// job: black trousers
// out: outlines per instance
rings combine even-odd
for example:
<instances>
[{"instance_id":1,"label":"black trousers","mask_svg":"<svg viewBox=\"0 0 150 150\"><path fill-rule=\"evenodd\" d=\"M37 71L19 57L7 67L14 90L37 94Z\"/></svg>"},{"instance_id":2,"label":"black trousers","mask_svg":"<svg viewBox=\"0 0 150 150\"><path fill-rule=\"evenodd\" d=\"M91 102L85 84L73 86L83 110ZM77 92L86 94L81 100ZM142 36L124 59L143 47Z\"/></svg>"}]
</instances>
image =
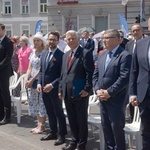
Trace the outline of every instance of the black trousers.
<instances>
[{"instance_id":1,"label":"black trousers","mask_svg":"<svg viewBox=\"0 0 150 150\"><path fill-rule=\"evenodd\" d=\"M7 77L0 79L0 120L5 119L3 118L10 119L11 115L11 100L9 88L9 78Z\"/></svg>"},{"instance_id":2,"label":"black trousers","mask_svg":"<svg viewBox=\"0 0 150 150\"><path fill-rule=\"evenodd\" d=\"M87 117L88 99L90 97L84 97L86 98L81 98L77 99L73 98L65 98L65 104L67 112L69 123L71 131L71 135L72 135L70 144L77 146L77 148L83 148L83 150L86 146L88 134L88 130Z\"/></svg>"}]
</instances>

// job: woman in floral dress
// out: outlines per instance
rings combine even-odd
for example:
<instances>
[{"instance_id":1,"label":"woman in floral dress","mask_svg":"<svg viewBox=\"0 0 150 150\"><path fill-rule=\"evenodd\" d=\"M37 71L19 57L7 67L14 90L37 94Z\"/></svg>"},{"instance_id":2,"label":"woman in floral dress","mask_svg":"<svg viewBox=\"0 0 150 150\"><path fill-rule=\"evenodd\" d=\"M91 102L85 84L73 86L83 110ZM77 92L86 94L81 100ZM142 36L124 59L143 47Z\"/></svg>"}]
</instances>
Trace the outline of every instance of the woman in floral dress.
<instances>
[{"instance_id":1,"label":"woman in floral dress","mask_svg":"<svg viewBox=\"0 0 150 150\"><path fill-rule=\"evenodd\" d=\"M35 117L36 115L38 122L38 126L31 130L31 132L35 134L41 133L45 131L46 111L43 101L42 96L42 95L37 92L36 89L36 85L33 83L36 83L38 76L40 68L40 57L43 49L44 51L46 43L46 42L41 33L36 33L33 38L33 41L35 50L31 53L30 58L29 66L27 72L27 74L26 79L27 77L26 86L27 88L31 88L30 96L29 99L28 103L29 109L29 115ZM35 85L34 89L33 86L33 85Z\"/></svg>"}]
</instances>

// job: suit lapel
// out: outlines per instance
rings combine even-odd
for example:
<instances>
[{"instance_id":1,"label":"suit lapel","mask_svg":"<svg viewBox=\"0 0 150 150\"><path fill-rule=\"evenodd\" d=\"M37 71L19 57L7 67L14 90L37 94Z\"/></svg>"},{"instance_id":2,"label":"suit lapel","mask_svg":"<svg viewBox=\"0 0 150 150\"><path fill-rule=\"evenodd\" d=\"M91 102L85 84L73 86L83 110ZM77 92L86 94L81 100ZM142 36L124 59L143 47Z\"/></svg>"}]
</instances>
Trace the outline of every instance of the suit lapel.
<instances>
[{"instance_id":1,"label":"suit lapel","mask_svg":"<svg viewBox=\"0 0 150 150\"><path fill-rule=\"evenodd\" d=\"M70 65L69 69L68 67L68 73L70 71L72 67L75 62L76 59L79 58L81 52L80 49L80 45L75 53ZM69 57L70 52L68 55L68 59ZM67 62L68 64L68 60L67 58Z\"/></svg>"},{"instance_id":2,"label":"suit lapel","mask_svg":"<svg viewBox=\"0 0 150 150\"><path fill-rule=\"evenodd\" d=\"M119 56L122 51L122 49L120 49L120 46L116 51L111 60L107 67L105 72L107 72L107 70L111 67L113 63Z\"/></svg>"},{"instance_id":3,"label":"suit lapel","mask_svg":"<svg viewBox=\"0 0 150 150\"><path fill-rule=\"evenodd\" d=\"M43 54L43 64L44 70L48 69L46 67L46 59L49 51L48 50L44 53Z\"/></svg>"},{"instance_id":4,"label":"suit lapel","mask_svg":"<svg viewBox=\"0 0 150 150\"><path fill-rule=\"evenodd\" d=\"M150 66L149 61L150 57L149 59L150 56L148 55L149 53L149 48L150 44L148 43L150 43L149 39L143 43L144 47L148 47L147 48L144 55L147 55L143 58L146 58L147 70L150 70Z\"/></svg>"}]
</instances>

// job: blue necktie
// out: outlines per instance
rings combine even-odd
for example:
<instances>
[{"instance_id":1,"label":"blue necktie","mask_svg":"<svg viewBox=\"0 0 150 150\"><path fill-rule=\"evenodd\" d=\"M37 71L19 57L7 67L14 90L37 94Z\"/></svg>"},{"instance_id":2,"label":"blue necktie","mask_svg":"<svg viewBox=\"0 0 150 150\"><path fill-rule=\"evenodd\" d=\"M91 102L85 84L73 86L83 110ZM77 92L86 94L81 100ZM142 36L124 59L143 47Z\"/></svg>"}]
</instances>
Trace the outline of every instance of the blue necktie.
<instances>
[{"instance_id":1,"label":"blue necktie","mask_svg":"<svg viewBox=\"0 0 150 150\"><path fill-rule=\"evenodd\" d=\"M111 51L109 51L106 58L105 67L105 71L107 68L107 67L111 60L113 52Z\"/></svg>"}]
</instances>

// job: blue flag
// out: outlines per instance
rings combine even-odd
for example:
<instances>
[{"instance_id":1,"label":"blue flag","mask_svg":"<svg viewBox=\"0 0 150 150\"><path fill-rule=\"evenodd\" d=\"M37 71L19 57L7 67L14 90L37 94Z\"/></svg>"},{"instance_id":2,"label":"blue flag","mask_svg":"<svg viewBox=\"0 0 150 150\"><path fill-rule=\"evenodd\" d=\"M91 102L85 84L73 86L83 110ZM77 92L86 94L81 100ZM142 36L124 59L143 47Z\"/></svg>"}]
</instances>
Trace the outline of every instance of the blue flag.
<instances>
[{"instance_id":1,"label":"blue flag","mask_svg":"<svg viewBox=\"0 0 150 150\"><path fill-rule=\"evenodd\" d=\"M36 23L35 30L35 35L38 31L39 33L41 29L41 26L42 20L40 20Z\"/></svg>"},{"instance_id":2,"label":"blue flag","mask_svg":"<svg viewBox=\"0 0 150 150\"><path fill-rule=\"evenodd\" d=\"M126 39L126 36L128 32L128 25L126 20L123 14L118 14L120 23L120 27L124 32L124 36Z\"/></svg>"}]
</instances>

